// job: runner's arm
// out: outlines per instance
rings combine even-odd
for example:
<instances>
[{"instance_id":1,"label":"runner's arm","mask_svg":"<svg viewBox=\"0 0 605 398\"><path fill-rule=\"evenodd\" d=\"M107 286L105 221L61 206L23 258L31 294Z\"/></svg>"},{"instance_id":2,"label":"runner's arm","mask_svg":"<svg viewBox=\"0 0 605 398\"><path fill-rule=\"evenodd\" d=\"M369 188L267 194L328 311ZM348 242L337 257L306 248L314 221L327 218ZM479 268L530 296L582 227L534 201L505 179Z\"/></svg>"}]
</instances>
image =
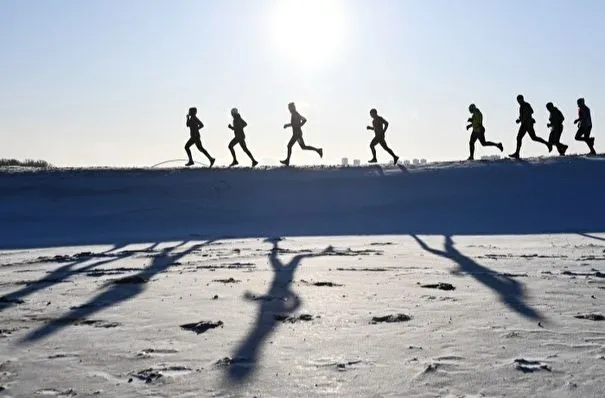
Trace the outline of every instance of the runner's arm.
<instances>
[{"instance_id":1,"label":"runner's arm","mask_svg":"<svg viewBox=\"0 0 605 398\"><path fill-rule=\"evenodd\" d=\"M575 121L574 119L574 124L578 124L582 119L582 113L581 109L579 109L578 113L578 117Z\"/></svg>"}]
</instances>

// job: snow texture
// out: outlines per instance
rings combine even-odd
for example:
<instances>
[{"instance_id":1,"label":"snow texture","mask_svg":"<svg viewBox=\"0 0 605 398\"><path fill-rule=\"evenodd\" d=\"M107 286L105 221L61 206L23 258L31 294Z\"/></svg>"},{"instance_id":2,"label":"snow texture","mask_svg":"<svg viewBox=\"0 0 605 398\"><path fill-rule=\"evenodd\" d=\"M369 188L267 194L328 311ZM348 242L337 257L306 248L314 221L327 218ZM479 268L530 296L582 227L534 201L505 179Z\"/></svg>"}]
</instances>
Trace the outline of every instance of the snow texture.
<instances>
[{"instance_id":1,"label":"snow texture","mask_svg":"<svg viewBox=\"0 0 605 398\"><path fill-rule=\"evenodd\" d=\"M54 169L35 172L11 169L0 173L0 396L155 397L307 397L311 396L412 397L604 397L605 343L605 217L604 158L568 157L525 161L463 162L394 167L179 170Z\"/></svg>"}]
</instances>

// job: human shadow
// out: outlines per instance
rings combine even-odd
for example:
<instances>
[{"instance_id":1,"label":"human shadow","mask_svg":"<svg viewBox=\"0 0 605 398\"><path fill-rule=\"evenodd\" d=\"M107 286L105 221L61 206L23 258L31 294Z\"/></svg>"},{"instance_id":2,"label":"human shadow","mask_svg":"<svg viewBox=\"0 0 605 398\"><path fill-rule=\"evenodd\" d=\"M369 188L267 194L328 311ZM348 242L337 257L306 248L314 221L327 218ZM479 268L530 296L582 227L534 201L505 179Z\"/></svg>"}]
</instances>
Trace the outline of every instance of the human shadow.
<instances>
[{"instance_id":1,"label":"human shadow","mask_svg":"<svg viewBox=\"0 0 605 398\"><path fill-rule=\"evenodd\" d=\"M111 281L105 285L105 290L82 305L75 307L60 317L49 322L28 334L20 340L20 344L31 343L45 338L76 322L85 321L87 317L106 309L116 306L123 302L133 299L145 290L145 285L151 278L164 271L180 259L206 245L210 244L212 241L196 244L183 251L176 253L174 251L188 243L184 241L174 246L164 249L154 256L150 265L136 274L115 281Z\"/></svg>"},{"instance_id":2,"label":"human shadow","mask_svg":"<svg viewBox=\"0 0 605 398\"><path fill-rule=\"evenodd\" d=\"M468 274L487 287L494 291L505 305L519 314L532 320L544 320L543 316L535 309L525 302L525 294L523 285L512 278L498 273L486 267L479 264L469 257L465 256L455 248L455 244L450 235L445 235L444 251L431 248L422 240L415 235L411 235L424 250L432 254L452 260L458 265L458 269L453 272L455 274Z\"/></svg>"},{"instance_id":3,"label":"human shadow","mask_svg":"<svg viewBox=\"0 0 605 398\"><path fill-rule=\"evenodd\" d=\"M583 233L579 232L578 235L588 238L595 239L593 240L605 241L605 238L597 236L587 233Z\"/></svg>"},{"instance_id":4,"label":"human shadow","mask_svg":"<svg viewBox=\"0 0 605 398\"><path fill-rule=\"evenodd\" d=\"M273 245L269 255L269 260L275 276L268 291L264 296L255 296L249 292L245 292L244 299L252 301L259 301L259 307L255 323L248 335L240 345L233 356L233 360L229 367L227 376L230 381L242 382L254 373L264 341L274 332L280 321L279 319L292 313L300 307L302 301L298 295L292 291L291 285L296 271L303 259L326 255L333 250L329 245L324 251L317 253L296 254L286 265L278 257L280 250L278 246L279 238L265 239Z\"/></svg>"},{"instance_id":5,"label":"human shadow","mask_svg":"<svg viewBox=\"0 0 605 398\"><path fill-rule=\"evenodd\" d=\"M126 244L115 244L111 249L98 253L74 256L75 260L54 270L38 280L27 283L23 288L8 294L1 296L0 305L0 312L19 303L22 303L25 298L46 288L50 288L59 283L65 282L75 275L90 271L96 268L131 256L138 251L124 251L113 254L128 245ZM77 267L93 259L99 259L103 260L98 260L82 267ZM155 244L143 250L151 250L158 244Z\"/></svg>"},{"instance_id":6,"label":"human shadow","mask_svg":"<svg viewBox=\"0 0 605 398\"><path fill-rule=\"evenodd\" d=\"M382 166L378 165L370 165L369 168L375 171L376 171L377 174L381 176L384 176L384 171Z\"/></svg>"}]
</instances>

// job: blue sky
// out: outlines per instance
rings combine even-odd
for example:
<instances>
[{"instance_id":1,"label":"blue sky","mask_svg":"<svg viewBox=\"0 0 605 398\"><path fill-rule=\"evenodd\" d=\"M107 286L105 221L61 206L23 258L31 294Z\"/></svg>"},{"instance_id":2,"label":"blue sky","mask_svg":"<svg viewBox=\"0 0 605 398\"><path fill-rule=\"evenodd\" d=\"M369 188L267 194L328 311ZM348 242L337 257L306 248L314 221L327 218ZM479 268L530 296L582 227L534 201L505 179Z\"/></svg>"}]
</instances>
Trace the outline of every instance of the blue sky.
<instances>
[{"instance_id":1,"label":"blue sky","mask_svg":"<svg viewBox=\"0 0 605 398\"><path fill-rule=\"evenodd\" d=\"M0 38L2 86L0 90L0 157L45 159L56 165L148 166L169 159L185 158L183 146L189 135L183 120L189 106L197 106L205 126L201 141L222 165L231 161L227 145L233 133L227 129L230 108L237 106L247 123L248 145L258 159L268 164L284 158L289 132L281 128L289 119L287 103L294 100L309 121L303 130L307 143L325 148L323 163L338 163L342 157L369 160L369 109L374 106L391 124L386 140L402 158L425 158L431 160L464 159L468 156L466 124L468 103L475 102L483 112L488 139L504 142L505 154L514 151L518 93L523 93L536 110L536 131L547 137L545 102L552 101L562 110L567 120L562 142L572 142L577 96L583 96L592 110L597 151L602 148L600 115L605 111L605 83L603 77L605 30L601 25L605 1L538 0L476 1L335 0L322 12L297 18L282 13L285 0L139 1L7 0L0 2ZM315 154L294 150L292 164L321 163ZM526 141L522 156L545 154L543 145ZM299 43L301 52L283 46L284 39ZM585 145L573 142L570 152L587 152ZM495 153L493 148L479 148L477 156ZM379 160L388 161L388 156L379 149ZM280 15L289 21L283 25L276 22ZM325 25L327 20L333 21L336 31ZM239 151L240 163L248 160ZM196 161L204 158L194 150Z\"/></svg>"}]
</instances>

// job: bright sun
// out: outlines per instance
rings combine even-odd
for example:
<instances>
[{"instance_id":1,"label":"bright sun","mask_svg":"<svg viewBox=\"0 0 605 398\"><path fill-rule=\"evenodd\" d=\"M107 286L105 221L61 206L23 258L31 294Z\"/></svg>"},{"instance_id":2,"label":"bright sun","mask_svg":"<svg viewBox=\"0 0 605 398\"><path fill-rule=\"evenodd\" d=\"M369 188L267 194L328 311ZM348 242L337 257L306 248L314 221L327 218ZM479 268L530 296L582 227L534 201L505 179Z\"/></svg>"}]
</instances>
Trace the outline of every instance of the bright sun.
<instances>
[{"instance_id":1,"label":"bright sun","mask_svg":"<svg viewBox=\"0 0 605 398\"><path fill-rule=\"evenodd\" d=\"M329 60L334 53L343 47L345 36L345 11L344 0L277 0L275 6L276 7L272 32L277 45L284 54L298 65L306 67L316 67Z\"/></svg>"}]
</instances>

